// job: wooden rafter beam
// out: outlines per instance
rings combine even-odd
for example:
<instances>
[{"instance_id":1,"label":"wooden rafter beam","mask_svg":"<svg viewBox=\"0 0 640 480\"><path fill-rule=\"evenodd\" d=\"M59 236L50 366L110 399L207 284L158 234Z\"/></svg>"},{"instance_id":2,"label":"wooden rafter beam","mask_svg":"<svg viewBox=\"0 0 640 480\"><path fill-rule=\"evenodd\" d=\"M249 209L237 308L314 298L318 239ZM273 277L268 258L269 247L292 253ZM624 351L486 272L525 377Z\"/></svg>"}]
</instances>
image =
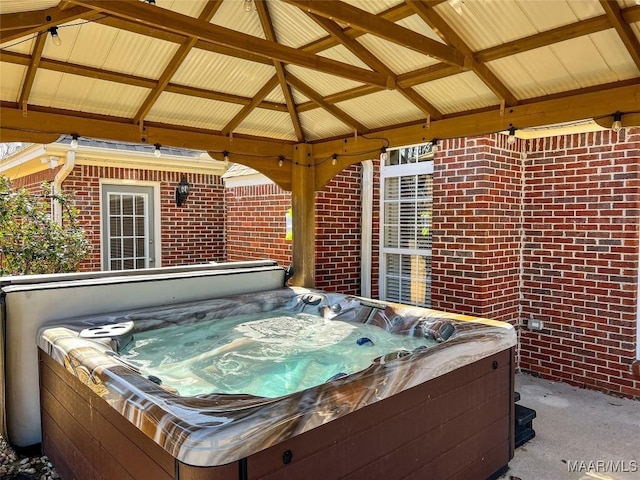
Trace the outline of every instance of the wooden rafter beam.
<instances>
[{"instance_id":1,"label":"wooden rafter beam","mask_svg":"<svg viewBox=\"0 0 640 480\"><path fill-rule=\"evenodd\" d=\"M4 14L0 14L0 31L2 33L14 30L18 30L33 29L32 32L37 32L47 28L78 19L90 11L83 7L75 7L71 9L62 10L56 6L48 9ZM5 37L1 37L2 42L6 41Z\"/></svg>"},{"instance_id":2,"label":"wooden rafter beam","mask_svg":"<svg viewBox=\"0 0 640 480\"><path fill-rule=\"evenodd\" d=\"M107 15L94 21L96 22L114 28L152 37L166 41L180 44L188 37L142 24L138 24L124 19ZM248 51L226 46L209 43L204 41L198 40L195 45L195 48L211 52L239 58L253 62L271 65L272 63L271 59Z\"/></svg>"},{"instance_id":3,"label":"wooden rafter beam","mask_svg":"<svg viewBox=\"0 0 640 480\"><path fill-rule=\"evenodd\" d=\"M463 72L463 68L440 63L415 70L398 76L397 82L400 87L409 87L418 85L424 83L443 78Z\"/></svg>"},{"instance_id":4,"label":"wooden rafter beam","mask_svg":"<svg viewBox=\"0 0 640 480\"><path fill-rule=\"evenodd\" d=\"M465 64L472 71L502 100L508 105L515 105L519 102L509 90L486 65L479 62L475 59L473 51L436 11L428 6L424 3L413 0L406 0L406 2L420 17L425 22L447 42L463 54L466 60Z\"/></svg>"},{"instance_id":5,"label":"wooden rafter beam","mask_svg":"<svg viewBox=\"0 0 640 480\"><path fill-rule=\"evenodd\" d=\"M318 24L322 28L363 62L375 71L387 76L387 84L388 88L394 88L396 81L396 75L389 67L376 57L360 43L344 34L343 29L334 21L310 12L306 12L308 16Z\"/></svg>"},{"instance_id":6,"label":"wooden rafter beam","mask_svg":"<svg viewBox=\"0 0 640 480\"><path fill-rule=\"evenodd\" d=\"M39 64L39 68L54 71L92 78L150 89L154 88L157 84L157 80L123 73L43 58ZM236 104L247 105L252 102L252 98L177 84L169 83L164 91L178 94ZM31 64L31 56L15 52L0 50L0 62L12 63L27 66ZM286 105L280 103L263 101L259 103L258 108L279 111L286 111Z\"/></svg>"},{"instance_id":7,"label":"wooden rafter beam","mask_svg":"<svg viewBox=\"0 0 640 480\"><path fill-rule=\"evenodd\" d=\"M277 75L274 75L270 80L266 82L260 90L254 95L253 100L239 111L227 124L222 130L222 135L229 135L257 106L279 83Z\"/></svg>"},{"instance_id":8,"label":"wooden rafter beam","mask_svg":"<svg viewBox=\"0 0 640 480\"><path fill-rule=\"evenodd\" d=\"M42 134L61 135L73 132L81 137L85 137L144 144L159 144L168 146L201 150L224 151L245 155L272 156L275 160L281 155L291 159L292 142L272 140L255 137L237 135L231 139L217 131L182 127L147 122L142 130L125 118L104 116L92 114L83 114L79 112L51 109L30 105L26 116L12 104L4 104L0 105L0 118L2 118L2 132L29 132ZM0 142L5 142L4 138L0 136Z\"/></svg>"},{"instance_id":9,"label":"wooden rafter beam","mask_svg":"<svg viewBox=\"0 0 640 480\"><path fill-rule=\"evenodd\" d=\"M31 61L28 67L18 101L18 107L26 111L29 96L31 92L42 54L46 42L48 38L48 34L42 34L37 37L31 55Z\"/></svg>"},{"instance_id":10,"label":"wooden rafter beam","mask_svg":"<svg viewBox=\"0 0 640 480\"><path fill-rule=\"evenodd\" d=\"M437 109L429 102L411 87L399 87L398 90L402 95L420 109L426 115L433 119L439 119L443 118L442 113Z\"/></svg>"},{"instance_id":11,"label":"wooden rafter beam","mask_svg":"<svg viewBox=\"0 0 640 480\"><path fill-rule=\"evenodd\" d=\"M507 130L511 126L523 128L573 121L610 115L617 111L640 111L640 84L636 81L615 83L599 88L581 89L549 100L546 96L537 101L519 105L509 108L501 116L500 109L495 109L474 113L447 116L441 120L431 122L429 127L423 123L406 126L374 130L376 137L385 137L392 146L427 142L434 138L453 138L480 135ZM314 143L314 158L325 158L333 153L354 153L381 147L380 141L370 141L361 137L354 139L348 135L343 138Z\"/></svg>"},{"instance_id":12,"label":"wooden rafter beam","mask_svg":"<svg viewBox=\"0 0 640 480\"><path fill-rule=\"evenodd\" d=\"M171 79L175 74L197 42L197 38L189 38L184 40L159 77L157 84L147 96L134 116L134 123L139 124L149 112L169 83ZM206 3L197 20L209 23L222 4L222 0L211 0Z\"/></svg>"},{"instance_id":13,"label":"wooden rafter beam","mask_svg":"<svg viewBox=\"0 0 640 480\"><path fill-rule=\"evenodd\" d=\"M352 164L371 159L386 142L394 146L424 143L436 138L450 138L474 136L507 130L511 126L522 128L580 120L595 117L607 117L610 127L613 113L618 110L627 111L640 111L640 84L636 83L622 86L616 86L586 93L582 90L574 94L551 100L542 100L509 108L503 115L497 110L447 117L441 120L431 122L429 127L423 123L399 127L374 130L376 139L346 137L313 143L313 157L316 164L315 189L320 190L341 170ZM331 162L322 161L334 153L338 153L338 162L335 167ZM629 122L639 120L630 113Z\"/></svg>"},{"instance_id":14,"label":"wooden rafter beam","mask_svg":"<svg viewBox=\"0 0 640 480\"><path fill-rule=\"evenodd\" d=\"M370 131L368 128L334 105L327 102L318 93L313 90L303 82L291 74L287 74L287 81L290 85L315 102L322 108L330 113L343 123L362 134L366 134Z\"/></svg>"},{"instance_id":15,"label":"wooden rafter beam","mask_svg":"<svg viewBox=\"0 0 640 480\"><path fill-rule=\"evenodd\" d=\"M407 99L424 113L435 118L441 118L442 114L429 102L423 97L409 87L400 87L396 85L396 74L388 67L360 43L344 34L343 29L335 22L327 18L308 12L308 15L327 32L372 69L381 73L388 77L388 88L395 88Z\"/></svg>"},{"instance_id":16,"label":"wooden rafter beam","mask_svg":"<svg viewBox=\"0 0 640 480\"><path fill-rule=\"evenodd\" d=\"M121 1L99 0L72 0L77 4L136 22L189 37L193 37L210 43L224 45L251 52L287 63L298 65L315 70L364 83L382 86L386 86L386 79L377 73L341 62L319 56L293 48L246 34L227 28L200 21L191 17L134 0Z\"/></svg>"},{"instance_id":17,"label":"wooden rafter beam","mask_svg":"<svg viewBox=\"0 0 640 480\"><path fill-rule=\"evenodd\" d=\"M44 10L6 14L0 15L0 43L5 43L13 41L29 35L44 32L50 27L57 26L88 16L95 19L98 15L93 12L83 7L76 7L64 10L54 7Z\"/></svg>"},{"instance_id":18,"label":"wooden rafter beam","mask_svg":"<svg viewBox=\"0 0 640 480\"><path fill-rule=\"evenodd\" d=\"M634 62L637 68L640 70L640 43L637 38L630 25L625 20L622 15L622 11L619 6L616 0L600 0L600 4L604 10L607 17L616 31Z\"/></svg>"},{"instance_id":19,"label":"wooden rafter beam","mask_svg":"<svg viewBox=\"0 0 640 480\"><path fill-rule=\"evenodd\" d=\"M498 45L479 51L474 54L477 60L484 63L496 60L546 46L608 29L610 25L605 15L562 26L512 41L502 43Z\"/></svg>"},{"instance_id":20,"label":"wooden rafter beam","mask_svg":"<svg viewBox=\"0 0 640 480\"><path fill-rule=\"evenodd\" d=\"M297 138L300 143L304 143L305 137L290 86L287 84L286 79L285 67L281 62L274 60L273 64L276 69L276 73L294 129ZM266 38L271 41L277 42L277 37L269 11L267 3L262 0L253 0Z\"/></svg>"},{"instance_id":21,"label":"wooden rafter beam","mask_svg":"<svg viewBox=\"0 0 640 480\"><path fill-rule=\"evenodd\" d=\"M606 14L601 16L590 18L556 28L479 51L475 52L475 56L478 61L485 63L564 41L588 35L609 29L612 26ZM629 24L640 21L640 6L632 6L621 11L622 18Z\"/></svg>"},{"instance_id":22,"label":"wooden rafter beam","mask_svg":"<svg viewBox=\"0 0 640 480\"><path fill-rule=\"evenodd\" d=\"M396 22L405 18L413 14L413 10L403 3L401 3L378 14L379 17L391 22ZM331 36L328 36L309 43L301 47L303 50L315 53L323 51L341 44L338 40ZM366 32L350 27L349 26L343 30L346 37L354 39L366 34Z\"/></svg>"},{"instance_id":23,"label":"wooden rafter beam","mask_svg":"<svg viewBox=\"0 0 640 480\"><path fill-rule=\"evenodd\" d=\"M339 92L323 97L323 100L328 103L333 104L349 100L374 93L375 93L385 90L380 87L370 86L366 85L366 86L355 87L351 89ZM300 113L318 108L320 108L318 104L312 101L308 101L297 106Z\"/></svg>"},{"instance_id":24,"label":"wooden rafter beam","mask_svg":"<svg viewBox=\"0 0 640 480\"><path fill-rule=\"evenodd\" d=\"M353 27L426 55L437 58L446 63L460 66L464 65L464 57L460 52L450 46L441 43L375 15L342 2L315 1L303 0L283 0L303 9L331 19L341 21L349 24Z\"/></svg>"}]
</instances>

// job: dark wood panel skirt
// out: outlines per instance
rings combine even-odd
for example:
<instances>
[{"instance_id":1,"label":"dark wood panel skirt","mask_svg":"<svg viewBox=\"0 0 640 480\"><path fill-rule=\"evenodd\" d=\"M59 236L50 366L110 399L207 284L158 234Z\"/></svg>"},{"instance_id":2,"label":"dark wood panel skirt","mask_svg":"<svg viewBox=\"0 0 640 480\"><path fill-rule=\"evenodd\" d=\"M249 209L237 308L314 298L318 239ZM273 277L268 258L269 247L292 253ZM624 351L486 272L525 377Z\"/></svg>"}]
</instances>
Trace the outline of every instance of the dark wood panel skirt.
<instances>
[{"instance_id":1,"label":"dark wood panel skirt","mask_svg":"<svg viewBox=\"0 0 640 480\"><path fill-rule=\"evenodd\" d=\"M193 467L176 460L86 386L40 350L41 411L43 434L43 448L64 480L149 480L179 479L184 480L315 480L485 479L506 466L514 453L513 352L513 348L478 361L256 453L240 461L221 466Z\"/></svg>"}]
</instances>

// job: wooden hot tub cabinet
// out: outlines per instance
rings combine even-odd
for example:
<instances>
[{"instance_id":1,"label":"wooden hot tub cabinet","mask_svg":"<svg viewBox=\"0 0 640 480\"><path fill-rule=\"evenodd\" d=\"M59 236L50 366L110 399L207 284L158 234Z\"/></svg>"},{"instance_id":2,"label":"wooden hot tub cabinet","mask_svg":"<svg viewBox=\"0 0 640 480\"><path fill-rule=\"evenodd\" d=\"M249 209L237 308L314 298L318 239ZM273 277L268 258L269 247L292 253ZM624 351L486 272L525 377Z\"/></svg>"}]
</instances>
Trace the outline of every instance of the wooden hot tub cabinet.
<instances>
[{"instance_id":1,"label":"wooden hot tub cabinet","mask_svg":"<svg viewBox=\"0 0 640 480\"><path fill-rule=\"evenodd\" d=\"M457 479L461 480L486 479L505 469L513 456L514 442L514 371L512 348L479 360L344 416L237 461L222 466L194 467L178 461L130 422L87 386L39 348L40 384L43 448L64 480L179 480L334 480Z\"/></svg>"}]
</instances>

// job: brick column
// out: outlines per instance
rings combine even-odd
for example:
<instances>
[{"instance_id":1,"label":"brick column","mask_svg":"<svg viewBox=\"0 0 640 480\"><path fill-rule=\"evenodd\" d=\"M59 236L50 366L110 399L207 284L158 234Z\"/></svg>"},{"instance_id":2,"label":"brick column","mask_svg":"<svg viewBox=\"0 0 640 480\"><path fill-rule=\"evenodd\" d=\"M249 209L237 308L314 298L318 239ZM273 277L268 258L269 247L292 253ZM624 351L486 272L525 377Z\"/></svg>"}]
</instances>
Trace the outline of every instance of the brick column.
<instances>
[{"instance_id":1,"label":"brick column","mask_svg":"<svg viewBox=\"0 0 640 480\"><path fill-rule=\"evenodd\" d=\"M506 136L497 134L483 137L442 141L434 160L433 239L433 275L432 306L438 309L493 318L504 321L515 321L518 316L521 225L522 165L519 140L515 145L507 145Z\"/></svg>"}]
</instances>

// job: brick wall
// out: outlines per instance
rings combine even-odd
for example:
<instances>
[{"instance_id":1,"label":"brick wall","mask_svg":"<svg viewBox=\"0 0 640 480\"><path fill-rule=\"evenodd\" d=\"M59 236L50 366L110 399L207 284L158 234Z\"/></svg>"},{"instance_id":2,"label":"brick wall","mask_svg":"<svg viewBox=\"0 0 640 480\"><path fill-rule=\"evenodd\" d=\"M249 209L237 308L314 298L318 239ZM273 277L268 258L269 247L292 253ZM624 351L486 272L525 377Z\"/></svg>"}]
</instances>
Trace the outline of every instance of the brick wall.
<instances>
[{"instance_id":1,"label":"brick wall","mask_svg":"<svg viewBox=\"0 0 640 480\"><path fill-rule=\"evenodd\" d=\"M432 284L432 308L492 318L510 322L517 322L520 291L521 198L522 164L519 143L508 146L505 135L492 135L484 137L441 141L434 158Z\"/></svg>"},{"instance_id":2,"label":"brick wall","mask_svg":"<svg viewBox=\"0 0 640 480\"><path fill-rule=\"evenodd\" d=\"M274 184L229 188L225 189L226 219L226 244L228 261L235 261L258 260L267 258L276 261L282 266L287 266L292 263L291 250L291 242L285 240L285 214L291 206L291 199L290 192L286 192Z\"/></svg>"},{"instance_id":3,"label":"brick wall","mask_svg":"<svg viewBox=\"0 0 640 480\"><path fill-rule=\"evenodd\" d=\"M336 177L320 192L316 193L316 288L351 294L360 293L360 213L361 209L360 188L360 167L354 164ZM285 266L291 264L291 242L285 240L285 214L291 206L290 192L284 191L275 185L262 185L230 188L226 189L227 222L226 226L227 260L232 261L270 258Z\"/></svg>"},{"instance_id":4,"label":"brick wall","mask_svg":"<svg viewBox=\"0 0 640 480\"><path fill-rule=\"evenodd\" d=\"M361 202L361 165L352 165L337 176L321 191L316 194L316 287L324 290L357 295L360 291L360 271L361 261L360 257L361 229L360 217L362 209Z\"/></svg>"},{"instance_id":5,"label":"brick wall","mask_svg":"<svg viewBox=\"0 0 640 480\"><path fill-rule=\"evenodd\" d=\"M181 207L175 206L175 188L183 175L179 172L165 172L120 168L77 165L61 186L64 192L75 193L75 204L80 210L79 220L85 226L91 246L91 256L81 264L80 271L96 271L101 269L100 244L100 179L125 179L160 182L160 199L161 243L162 266L172 266L225 260L224 239L224 199L223 186L220 178L212 175L189 174L187 177L190 184L191 192L187 202Z\"/></svg>"},{"instance_id":6,"label":"brick wall","mask_svg":"<svg viewBox=\"0 0 640 480\"><path fill-rule=\"evenodd\" d=\"M536 333L523 328L521 335L521 368L548 378L565 381L574 385L640 398L640 381L631 375L630 366L635 357L638 287L638 252L640 185L639 176L640 152L640 129L622 130L619 135L609 131L529 141L526 165L525 227L523 283L523 319L534 318L544 321L544 330Z\"/></svg>"}]
</instances>

